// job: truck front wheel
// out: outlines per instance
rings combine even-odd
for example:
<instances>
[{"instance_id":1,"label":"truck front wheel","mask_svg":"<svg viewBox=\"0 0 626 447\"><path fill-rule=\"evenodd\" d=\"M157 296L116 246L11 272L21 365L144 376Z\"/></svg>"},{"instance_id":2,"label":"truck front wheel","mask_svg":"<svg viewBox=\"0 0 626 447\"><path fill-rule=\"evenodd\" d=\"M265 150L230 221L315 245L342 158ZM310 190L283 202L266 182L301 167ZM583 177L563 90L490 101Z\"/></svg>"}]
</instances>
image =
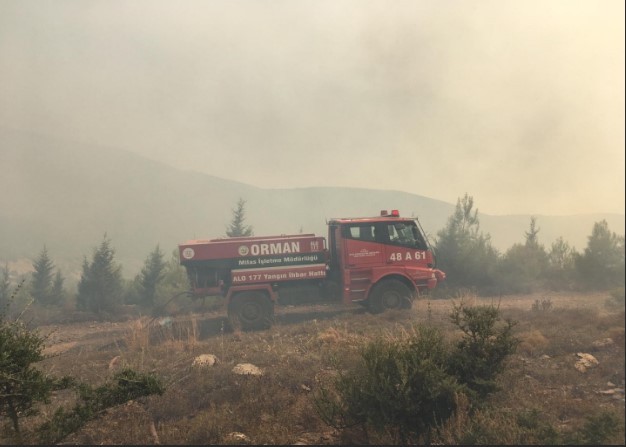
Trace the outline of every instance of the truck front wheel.
<instances>
[{"instance_id":1,"label":"truck front wheel","mask_svg":"<svg viewBox=\"0 0 626 447\"><path fill-rule=\"evenodd\" d=\"M398 280L391 279L384 280L374 286L370 294L368 301L368 307L371 313L381 313L387 310L410 308L412 302L413 294L407 286Z\"/></svg>"},{"instance_id":2,"label":"truck front wheel","mask_svg":"<svg viewBox=\"0 0 626 447\"><path fill-rule=\"evenodd\" d=\"M266 329L270 327L273 321L273 304L269 298L264 293L258 292L241 292L234 296L229 304L228 313L229 322L234 329L240 328L246 330L253 329Z\"/></svg>"}]
</instances>

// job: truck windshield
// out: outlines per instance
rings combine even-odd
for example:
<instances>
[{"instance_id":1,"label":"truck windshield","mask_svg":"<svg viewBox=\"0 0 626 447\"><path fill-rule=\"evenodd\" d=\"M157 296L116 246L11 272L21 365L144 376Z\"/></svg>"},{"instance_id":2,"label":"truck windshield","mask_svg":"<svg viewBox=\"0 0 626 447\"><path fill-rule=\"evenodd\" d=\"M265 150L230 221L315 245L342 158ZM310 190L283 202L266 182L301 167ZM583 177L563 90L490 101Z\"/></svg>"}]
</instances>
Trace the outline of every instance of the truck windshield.
<instances>
[{"instance_id":1,"label":"truck windshield","mask_svg":"<svg viewBox=\"0 0 626 447\"><path fill-rule=\"evenodd\" d=\"M387 230L389 238L389 242L394 245L396 245L424 250L426 250L427 246L422 235L419 231L416 224L413 222L395 222L387 225Z\"/></svg>"}]
</instances>

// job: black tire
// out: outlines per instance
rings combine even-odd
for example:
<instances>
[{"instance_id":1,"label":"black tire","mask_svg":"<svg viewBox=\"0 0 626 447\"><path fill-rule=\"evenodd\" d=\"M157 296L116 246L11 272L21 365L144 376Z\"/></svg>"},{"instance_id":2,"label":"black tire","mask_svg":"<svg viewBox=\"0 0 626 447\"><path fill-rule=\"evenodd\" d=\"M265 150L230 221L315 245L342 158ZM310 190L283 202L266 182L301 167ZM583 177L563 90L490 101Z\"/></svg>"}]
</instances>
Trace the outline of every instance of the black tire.
<instances>
[{"instance_id":1,"label":"black tire","mask_svg":"<svg viewBox=\"0 0 626 447\"><path fill-rule=\"evenodd\" d=\"M273 312L274 314L273 304L267 295L261 292L242 292L235 295L231 300L228 310L228 315L229 321L233 329L240 328L244 330L251 330L266 329L270 327L273 321Z\"/></svg>"},{"instance_id":2,"label":"black tire","mask_svg":"<svg viewBox=\"0 0 626 447\"><path fill-rule=\"evenodd\" d=\"M413 300L413 293L408 287L399 280L390 279L381 281L373 287L368 300L368 307L370 311L375 314L381 313L387 310L398 309L405 309L410 308Z\"/></svg>"}]
</instances>

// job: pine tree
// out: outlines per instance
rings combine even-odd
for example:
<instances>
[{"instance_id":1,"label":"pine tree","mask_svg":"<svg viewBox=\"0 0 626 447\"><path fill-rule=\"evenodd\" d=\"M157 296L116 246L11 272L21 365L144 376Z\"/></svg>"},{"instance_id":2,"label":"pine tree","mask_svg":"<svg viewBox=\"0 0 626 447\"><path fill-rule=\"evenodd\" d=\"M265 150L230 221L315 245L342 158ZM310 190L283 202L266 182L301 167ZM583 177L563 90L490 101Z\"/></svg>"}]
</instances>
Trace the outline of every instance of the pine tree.
<instances>
[{"instance_id":1,"label":"pine tree","mask_svg":"<svg viewBox=\"0 0 626 447\"><path fill-rule=\"evenodd\" d=\"M78 309L85 310L88 308L88 304L89 298L92 294L91 289L92 289L92 285L90 269L90 264L84 256L82 266L82 272L81 277L78 284L78 293L76 298L77 304Z\"/></svg>"},{"instance_id":2,"label":"pine tree","mask_svg":"<svg viewBox=\"0 0 626 447\"><path fill-rule=\"evenodd\" d=\"M588 237L588 244L582 255L576 256L576 269L578 273L579 281L586 287L597 289L624 286L625 266L625 257L624 236L619 236L615 233L610 231L606 219L600 222L596 222L592 230L592 234Z\"/></svg>"},{"instance_id":3,"label":"pine tree","mask_svg":"<svg viewBox=\"0 0 626 447\"><path fill-rule=\"evenodd\" d=\"M99 247L95 250L91 263L84 259L83 264L83 270L78 287L77 304L79 309L88 310L98 313L107 312L113 312L117 304L121 303L122 293L122 288L121 267L114 262L114 250L110 245L110 241L105 234L102 242Z\"/></svg>"},{"instance_id":4,"label":"pine tree","mask_svg":"<svg viewBox=\"0 0 626 447\"><path fill-rule=\"evenodd\" d=\"M244 224L245 220L245 205L246 201L244 199L240 198L237 204L237 207L232 211L233 215L231 222L225 234L229 237L252 236L253 232L252 226L247 226Z\"/></svg>"},{"instance_id":5,"label":"pine tree","mask_svg":"<svg viewBox=\"0 0 626 447\"><path fill-rule=\"evenodd\" d=\"M529 230L524 233L525 239L525 244L516 243L506 251L500 263L498 279L499 287L501 292L512 293L530 293L535 289L543 285L543 281L547 274L548 266L548 256L543 245L540 244L538 235L541 229L537 227L537 221L536 217L532 216L530 221Z\"/></svg>"},{"instance_id":6,"label":"pine tree","mask_svg":"<svg viewBox=\"0 0 626 447\"><path fill-rule=\"evenodd\" d=\"M145 305L153 306L155 302L156 291L158 285L164 277L164 270L166 265L163 259L164 254L160 249L159 245L157 245L154 251L149 254L140 273L137 278L140 285L140 302Z\"/></svg>"},{"instance_id":7,"label":"pine tree","mask_svg":"<svg viewBox=\"0 0 626 447\"><path fill-rule=\"evenodd\" d=\"M52 286L50 296L50 302L53 304L59 304L63 299L65 295L64 285L64 278L59 270L57 270Z\"/></svg>"},{"instance_id":8,"label":"pine tree","mask_svg":"<svg viewBox=\"0 0 626 447\"><path fill-rule=\"evenodd\" d=\"M31 293L36 302L43 305L47 305L51 304L52 273L54 266L48 255L46 246L44 245L43 249L38 257L33 264L34 271L32 275L31 289Z\"/></svg>"},{"instance_id":9,"label":"pine tree","mask_svg":"<svg viewBox=\"0 0 626 447\"><path fill-rule=\"evenodd\" d=\"M570 246L568 242L564 240L562 236L561 236L551 244L551 248L548 254L548 261L551 268L560 270L564 270L572 266L574 250Z\"/></svg>"},{"instance_id":10,"label":"pine tree","mask_svg":"<svg viewBox=\"0 0 626 447\"><path fill-rule=\"evenodd\" d=\"M526 240L525 245L530 248L539 246L538 238L538 234L540 230L537 226L537 220L535 216L531 216L530 226L529 231L525 232L525 238Z\"/></svg>"},{"instance_id":11,"label":"pine tree","mask_svg":"<svg viewBox=\"0 0 626 447\"><path fill-rule=\"evenodd\" d=\"M555 290L568 289L572 288L574 282L575 272L575 260L577 253L561 236L553 242L547 256L547 261L548 265L547 270L546 284L551 288Z\"/></svg>"},{"instance_id":12,"label":"pine tree","mask_svg":"<svg viewBox=\"0 0 626 447\"><path fill-rule=\"evenodd\" d=\"M35 332L29 331L21 321L10 321L6 318L5 309L0 309L0 418L6 416L11 422L17 443L21 444L20 425L20 418L36 414L36 403L48 401L55 382L33 364L43 360L42 352L45 339Z\"/></svg>"},{"instance_id":13,"label":"pine tree","mask_svg":"<svg viewBox=\"0 0 626 447\"><path fill-rule=\"evenodd\" d=\"M447 276L446 284L453 287L488 288L493 284L493 273L498 260L498 254L491 244L490 235L481 233L477 209L474 210L474 202L472 197L465 194L463 198L459 198L453 215L449 217L446 227L439 231L436 246L436 251L438 267L445 271Z\"/></svg>"}]
</instances>

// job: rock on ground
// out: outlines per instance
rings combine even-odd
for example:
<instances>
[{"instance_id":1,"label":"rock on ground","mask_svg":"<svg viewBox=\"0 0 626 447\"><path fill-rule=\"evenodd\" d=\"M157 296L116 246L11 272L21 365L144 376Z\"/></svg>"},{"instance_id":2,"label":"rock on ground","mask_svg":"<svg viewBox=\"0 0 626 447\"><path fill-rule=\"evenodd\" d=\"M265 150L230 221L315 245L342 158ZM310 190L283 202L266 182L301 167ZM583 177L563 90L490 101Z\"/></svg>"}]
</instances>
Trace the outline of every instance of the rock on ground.
<instances>
[{"instance_id":1,"label":"rock on ground","mask_svg":"<svg viewBox=\"0 0 626 447\"><path fill-rule=\"evenodd\" d=\"M201 355L196 357L193 362L191 366L198 367L210 367L218 363L218 360L216 356L212 354L203 354Z\"/></svg>"},{"instance_id":2,"label":"rock on ground","mask_svg":"<svg viewBox=\"0 0 626 447\"><path fill-rule=\"evenodd\" d=\"M583 373L587 371L587 369L592 368L598 366L599 362L593 355L586 353L578 353L576 354L580 359L576 362L575 367L577 370Z\"/></svg>"},{"instance_id":3,"label":"rock on ground","mask_svg":"<svg viewBox=\"0 0 626 447\"><path fill-rule=\"evenodd\" d=\"M261 376L263 373L261 369L254 365L249 363L240 363L233 368L232 372L239 375L250 375Z\"/></svg>"}]
</instances>

